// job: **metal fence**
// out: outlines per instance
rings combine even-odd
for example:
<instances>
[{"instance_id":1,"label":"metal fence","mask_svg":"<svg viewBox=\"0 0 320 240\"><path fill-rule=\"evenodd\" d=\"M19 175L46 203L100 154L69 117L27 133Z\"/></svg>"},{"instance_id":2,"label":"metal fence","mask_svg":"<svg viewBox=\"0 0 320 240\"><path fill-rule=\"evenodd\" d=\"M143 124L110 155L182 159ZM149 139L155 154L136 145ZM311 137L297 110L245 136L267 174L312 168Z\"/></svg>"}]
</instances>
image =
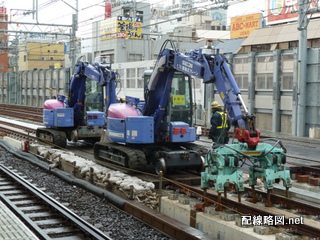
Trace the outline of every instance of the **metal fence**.
<instances>
[{"instance_id":1,"label":"metal fence","mask_svg":"<svg viewBox=\"0 0 320 240\"><path fill-rule=\"evenodd\" d=\"M70 69L55 69L53 70L49 69L47 70L19 71L20 72L0 72L0 103L7 104L15 104L25 106L31 106L38 107L42 108L45 100L52 98L56 93L67 94L68 92L68 86L70 75Z\"/></svg>"},{"instance_id":2,"label":"metal fence","mask_svg":"<svg viewBox=\"0 0 320 240\"><path fill-rule=\"evenodd\" d=\"M297 126L298 105L300 93L297 75L298 71L297 49L289 50L277 50L266 52L227 55L230 65L240 89L245 103L250 113L254 113L257 117L257 129L288 133L296 135L297 128L304 128L305 136L320 138L320 48L308 48L307 77L304 81L306 85L306 117L305 124ZM42 70L0 73L0 103L15 104L29 106L42 107L45 100L51 98L57 93L67 94L70 75L70 69L55 69L53 70ZM122 63L113 64L113 69L120 73L120 83L121 88L118 92L119 98L128 95L143 98L142 74L145 69L152 69L155 61L142 61L138 62ZM195 79L195 102L197 106L195 123L209 126L210 114L208 107L212 100L221 100L211 84L203 85L200 79Z\"/></svg>"}]
</instances>

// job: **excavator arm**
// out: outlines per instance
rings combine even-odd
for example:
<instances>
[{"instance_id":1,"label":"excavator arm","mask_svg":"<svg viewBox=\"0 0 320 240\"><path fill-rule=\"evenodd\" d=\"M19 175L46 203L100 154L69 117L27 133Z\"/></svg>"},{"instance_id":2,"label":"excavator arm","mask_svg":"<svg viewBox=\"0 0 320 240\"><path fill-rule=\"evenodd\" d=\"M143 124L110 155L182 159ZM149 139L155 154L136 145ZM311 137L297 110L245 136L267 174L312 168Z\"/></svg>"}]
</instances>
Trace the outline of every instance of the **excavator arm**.
<instances>
[{"instance_id":1,"label":"excavator arm","mask_svg":"<svg viewBox=\"0 0 320 240\"><path fill-rule=\"evenodd\" d=\"M167 104L172 78L174 71L179 71L194 77L201 78L205 84L213 83L215 86L225 106L230 120L235 129L235 136L240 142L247 143L250 148L254 149L260 140L260 131L255 128L255 116L249 113L241 96L240 90L229 67L227 58L219 53L219 48L212 52L210 48L210 53L205 52L206 49L193 50L183 54L175 49L167 48L160 52L156 65L155 70L147 87L151 94L149 99L146 99L146 114L155 116L155 121L159 123L164 113Z\"/></svg>"}]
</instances>

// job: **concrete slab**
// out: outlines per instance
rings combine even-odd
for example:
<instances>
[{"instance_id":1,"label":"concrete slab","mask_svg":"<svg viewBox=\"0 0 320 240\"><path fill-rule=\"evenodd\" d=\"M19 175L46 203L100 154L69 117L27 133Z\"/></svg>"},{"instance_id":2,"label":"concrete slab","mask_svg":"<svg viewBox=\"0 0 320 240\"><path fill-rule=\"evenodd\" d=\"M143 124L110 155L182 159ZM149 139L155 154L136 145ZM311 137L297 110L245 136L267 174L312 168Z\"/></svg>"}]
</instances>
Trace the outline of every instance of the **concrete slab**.
<instances>
[{"instance_id":1,"label":"concrete slab","mask_svg":"<svg viewBox=\"0 0 320 240\"><path fill-rule=\"evenodd\" d=\"M21 240L39 240L21 221L20 219L16 217L6 205L0 201L0 239Z\"/></svg>"}]
</instances>

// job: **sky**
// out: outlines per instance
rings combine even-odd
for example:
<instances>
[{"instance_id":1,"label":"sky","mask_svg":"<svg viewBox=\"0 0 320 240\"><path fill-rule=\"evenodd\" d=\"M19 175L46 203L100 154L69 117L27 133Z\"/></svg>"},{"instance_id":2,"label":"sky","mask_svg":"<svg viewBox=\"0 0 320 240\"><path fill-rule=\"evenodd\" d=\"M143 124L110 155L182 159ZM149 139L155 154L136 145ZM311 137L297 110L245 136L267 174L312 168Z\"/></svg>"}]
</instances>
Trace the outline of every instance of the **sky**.
<instances>
[{"instance_id":1,"label":"sky","mask_svg":"<svg viewBox=\"0 0 320 240\"><path fill-rule=\"evenodd\" d=\"M51 32L55 33L59 32L65 34L70 34L72 22L72 15L76 13L76 0L38 0L38 20L31 14L25 14L33 10L33 0L28 0L20 1L17 6L17 0L2 0L0 2L7 10L7 14L10 16L8 20L13 22L30 23L48 24L49 26L38 26L29 24L20 24L18 27L17 24L12 24L8 26L8 30L31 32L29 31L42 32ZM104 0L91 0L87 1L83 0L78 0L78 19L79 17L77 36L80 37L86 37L91 36L92 28L92 22L103 19L104 13ZM51 35L47 35L48 40L54 43L57 41L64 40L68 41L69 37L67 36L59 35L59 40ZM14 39L16 33L9 33L9 39ZM52 24L61 25L60 27L50 26Z\"/></svg>"},{"instance_id":2,"label":"sky","mask_svg":"<svg viewBox=\"0 0 320 240\"><path fill-rule=\"evenodd\" d=\"M50 23L67 24L71 24L72 18L72 14L76 13L75 9L77 0L38 0L38 8L39 10L38 21L42 23ZM33 4L33 0L29 0L19 1L19 5L16 4L18 0L3 0L2 3L7 9L8 14L12 13L12 21L21 21L21 22L33 20L31 14L27 15L27 10L32 10ZM104 0L89 0L91 1L78 0L78 4L79 14L83 21L86 17L87 14L91 18L103 13L104 9Z\"/></svg>"},{"instance_id":3,"label":"sky","mask_svg":"<svg viewBox=\"0 0 320 240\"><path fill-rule=\"evenodd\" d=\"M79 28L77 35L79 36L88 34L91 28L91 23L94 21L102 20L104 12L104 1L102 0L56 0L38 0L39 11L38 14L38 23L45 24L49 24L72 25L72 14L76 14L75 7L78 1L79 17ZM25 14L32 10L33 0L28 0L20 1L17 6L17 0L2 0L2 5L7 8L7 12L10 16L11 21L27 23L33 23L37 22L36 18L32 18L32 14ZM243 0L232 0L234 1L229 1L228 18L235 16L239 16L253 13L262 12L265 8L265 4L266 0L248 0L241 2ZM31 29L37 31L37 27L32 25L18 26L14 25L9 26L9 30L19 30L26 31ZM172 2L172 0L144 0L153 4L166 2L167 3ZM59 31L64 32L69 31L70 28L60 26ZM54 32L58 29L51 29L54 27L47 27L46 31L50 30ZM211 5L211 0L207 2ZM26 26L29 29L25 29Z\"/></svg>"}]
</instances>

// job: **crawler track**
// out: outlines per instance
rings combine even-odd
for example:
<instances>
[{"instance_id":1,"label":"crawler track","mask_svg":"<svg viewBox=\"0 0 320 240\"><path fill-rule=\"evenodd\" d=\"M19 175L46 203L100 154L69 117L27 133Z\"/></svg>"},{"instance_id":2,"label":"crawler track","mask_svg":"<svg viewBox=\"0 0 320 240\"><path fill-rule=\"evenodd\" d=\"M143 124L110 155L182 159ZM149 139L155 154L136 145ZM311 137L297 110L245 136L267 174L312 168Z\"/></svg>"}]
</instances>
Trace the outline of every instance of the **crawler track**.
<instances>
[{"instance_id":1,"label":"crawler track","mask_svg":"<svg viewBox=\"0 0 320 240\"><path fill-rule=\"evenodd\" d=\"M5 203L40 239L61 239L67 237L73 237L73 239L111 239L100 231L83 220L78 216L31 184L7 168L0 164L0 195L1 201Z\"/></svg>"},{"instance_id":2,"label":"crawler track","mask_svg":"<svg viewBox=\"0 0 320 240\"><path fill-rule=\"evenodd\" d=\"M113 161L113 159L117 159L116 162L121 162L125 167L129 167L133 169L136 169L143 170L146 168L147 162L145 158L144 153L140 150L132 148L124 147L114 143L107 143L101 142L103 143L97 143L95 146L99 151L102 156L110 161ZM104 159L99 158L99 160L95 160L98 162L103 165L107 165L106 164L103 160ZM95 156L96 159L98 159L98 156ZM109 151L106 150L108 149Z\"/></svg>"}]
</instances>

